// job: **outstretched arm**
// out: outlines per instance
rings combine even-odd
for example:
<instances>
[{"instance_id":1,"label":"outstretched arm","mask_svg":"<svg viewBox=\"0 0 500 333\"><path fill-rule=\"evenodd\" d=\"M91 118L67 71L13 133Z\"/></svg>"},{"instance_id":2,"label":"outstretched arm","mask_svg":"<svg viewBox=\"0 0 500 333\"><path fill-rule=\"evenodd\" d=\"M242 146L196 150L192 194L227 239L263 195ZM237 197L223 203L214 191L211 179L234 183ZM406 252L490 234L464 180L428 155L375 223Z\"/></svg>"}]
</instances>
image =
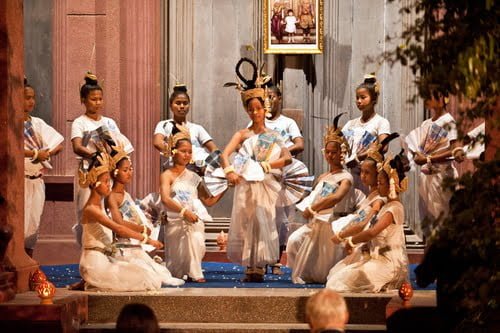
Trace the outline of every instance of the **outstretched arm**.
<instances>
[{"instance_id":1,"label":"outstretched arm","mask_svg":"<svg viewBox=\"0 0 500 333\"><path fill-rule=\"evenodd\" d=\"M119 209L119 204L115 195L112 194L105 199L105 204L106 208L110 211L112 220L119 224L127 227L136 232L142 233L144 229L143 225L139 225L139 224L124 220L122 214ZM145 228L149 236L151 232L149 228Z\"/></svg>"},{"instance_id":2,"label":"outstretched arm","mask_svg":"<svg viewBox=\"0 0 500 333\"><path fill-rule=\"evenodd\" d=\"M221 166L225 169L230 166L229 160L229 156L234 152L243 140L243 137L240 130L233 135L230 141L225 148L221 155ZM241 177L235 172L226 173L226 177L229 183L235 185L241 182Z\"/></svg>"},{"instance_id":3,"label":"outstretched arm","mask_svg":"<svg viewBox=\"0 0 500 333\"><path fill-rule=\"evenodd\" d=\"M349 227L346 229L341 231L337 234L332 237L332 241L335 243L340 243L344 239L350 236L356 235L364 230L365 226L370 222L375 215L377 215L383 205L384 204L382 200L377 200L372 204L372 209L362 222Z\"/></svg>"},{"instance_id":4,"label":"outstretched arm","mask_svg":"<svg viewBox=\"0 0 500 333\"><path fill-rule=\"evenodd\" d=\"M192 223L198 222L198 217L195 213L184 207L179 203L171 198L170 194L171 192L171 185L173 181L172 177L168 170L161 174L160 179L160 190L161 200L164 205L170 210L177 213L182 214L183 218Z\"/></svg>"}]
</instances>

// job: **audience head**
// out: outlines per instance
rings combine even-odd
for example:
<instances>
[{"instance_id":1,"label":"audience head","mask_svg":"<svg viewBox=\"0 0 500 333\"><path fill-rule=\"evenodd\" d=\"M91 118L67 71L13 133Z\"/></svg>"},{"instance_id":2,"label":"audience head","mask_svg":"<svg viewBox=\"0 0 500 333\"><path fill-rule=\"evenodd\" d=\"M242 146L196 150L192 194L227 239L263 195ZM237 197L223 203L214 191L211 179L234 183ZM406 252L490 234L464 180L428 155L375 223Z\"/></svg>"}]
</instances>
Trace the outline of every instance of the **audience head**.
<instances>
[{"instance_id":1,"label":"audience head","mask_svg":"<svg viewBox=\"0 0 500 333\"><path fill-rule=\"evenodd\" d=\"M345 300L341 295L329 289L323 289L310 297L306 304L306 320L311 328L311 332L319 332L320 330L331 329L336 329L343 330L348 320L348 312Z\"/></svg>"},{"instance_id":2,"label":"audience head","mask_svg":"<svg viewBox=\"0 0 500 333\"><path fill-rule=\"evenodd\" d=\"M160 331L159 325L157 319L153 310L145 304L132 303L124 306L121 311L118 317L116 327L116 332L123 333L159 333Z\"/></svg>"}]
</instances>

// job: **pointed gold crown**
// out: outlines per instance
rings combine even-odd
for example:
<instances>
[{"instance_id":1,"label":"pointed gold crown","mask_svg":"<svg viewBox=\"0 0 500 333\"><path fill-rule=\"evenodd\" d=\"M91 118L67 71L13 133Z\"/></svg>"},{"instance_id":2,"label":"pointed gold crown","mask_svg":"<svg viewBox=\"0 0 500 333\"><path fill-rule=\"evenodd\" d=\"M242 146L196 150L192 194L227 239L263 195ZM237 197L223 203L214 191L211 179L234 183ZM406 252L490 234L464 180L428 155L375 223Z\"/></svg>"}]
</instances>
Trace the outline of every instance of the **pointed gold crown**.
<instances>
[{"instance_id":1,"label":"pointed gold crown","mask_svg":"<svg viewBox=\"0 0 500 333\"><path fill-rule=\"evenodd\" d=\"M99 176L107 172L109 172L114 168L112 160L108 154L102 151L97 157L97 161L101 165L92 167L87 171L81 170L80 168L78 172L79 176L79 183L82 188L86 188L90 185L96 183Z\"/></svg>"},{"instance_id":2,"label":"pointed gold crown","mask_svg":"<svg viewBox=\"0 0 500 333\"><path fill-rule=\"evenodd\" d=\"M114 169L121 160L126 158L126 159L130 160L130 159L129 155L125 152L123 142L122 144L121 142L116 145L112 146L112 149L115 153L111 158L112 165L110 166Z\"/></svg>"},{"instance_id":3,"label":"pointed gold crown","mask_svg":"<svg viewBox=\"0 0 500 333\"><path fill-rule=\"evenodd\" d=\"M379 171L384 171L387 175L389 179L389 187L390 185L389 198L392 199L396 199L399 193L405 192L408 188L408 177L406 176L401 180L398 174L398 170L392 165L392 161L398 157L388 156L383 163Z\"/></svg>"},{"instance_id":4,"label":"pointed gold crown","mask_svg":"<svg viewBox=\"0 0 500 333\"><path fill-rule=\"evenodd\" d=\"M175 153L175 148L178 142L181 140L185 139L191 141L189 131L185 126L177 124L173 124L180 131L173 135L170 135L166 140L167 148L164 154L168 157Z\"/></svg>"},{"instance_id":5,"label":"pointed gold crown","mask_svg":"<svg viewBox=\"0 0 500 333\"><path fill-rule=\"evenodd\" d=\"M330 142L335 142L342 146L343 144L348 151L350 151L350 148L347 141L344 136L341 130L338 126L338 122L340 118L344 113L341 113L334 118L333 122L333 126L327 126L325 135L323 136L324 148Z\"/></svg>"}]
</instances>

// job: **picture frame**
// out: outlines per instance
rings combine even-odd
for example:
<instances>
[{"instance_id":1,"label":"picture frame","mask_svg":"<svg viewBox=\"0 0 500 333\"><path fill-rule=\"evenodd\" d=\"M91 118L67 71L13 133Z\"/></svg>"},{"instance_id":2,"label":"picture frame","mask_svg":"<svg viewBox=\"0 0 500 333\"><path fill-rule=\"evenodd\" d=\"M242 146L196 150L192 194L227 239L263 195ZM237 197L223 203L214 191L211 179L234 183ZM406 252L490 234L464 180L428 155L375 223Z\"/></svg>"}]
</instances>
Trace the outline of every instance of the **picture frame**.
<instances>
[{"instance_id":1,"label":"picture frame","mask_svg":"<svg viewBox=\"0 0 500 333\"><path fill-rule=\"evenodd\" d=\"M263 0L263 29L264 53L269 54L321 54L323 50L324 18L324 0Z\"/></svg>"}]
</instances>

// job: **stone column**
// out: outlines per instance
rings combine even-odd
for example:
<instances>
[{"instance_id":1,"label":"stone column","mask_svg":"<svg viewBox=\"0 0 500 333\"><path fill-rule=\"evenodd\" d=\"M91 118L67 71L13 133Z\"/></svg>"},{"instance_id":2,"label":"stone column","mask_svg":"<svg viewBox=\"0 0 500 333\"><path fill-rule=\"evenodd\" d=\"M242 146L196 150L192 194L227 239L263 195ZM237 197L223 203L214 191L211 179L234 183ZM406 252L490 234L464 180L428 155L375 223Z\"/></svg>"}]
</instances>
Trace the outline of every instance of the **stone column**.
<instances>
[{"instance_id":1,"label":"stone column","mask_svg":"<svg viewBox=\"0 0 500 333\"><path fill-rule=\"evenodd\" d=\"M132 195L141 198L153 191L157 191L159 187L159 157L152 144L154 129L160 118L160 2L156 0L149 0L145 1L120 1L121 51L122 61L120 65L121 78L120 83L120 95L121 100L120 121L121 130L128 136L135 148L132 159L136 171L133 184L129 189Z\"/></svg>"},{"instance_id":2,"label":"stone column","mask_svg":"<svg viewBox=\"0 0 500 333\"><path fill-rule=\"evenodd\" d=\"M0 266L0 302L13 297L13 275L4 271L8 270L15 273L15 287L17 292L23 292L28 290L29 274L37 268L37 263L27 256L24 250L24 182L23 133L23 79L24 75L23 58L24 51L23 44L23 0L0 1L0 74L2 78L0 82L0 126L3 130L0 136L0 164L2 168L0 175L0 234L8 236L10 228L14 232L6 250L6 256ZM4 250L9 237L1 237L4 244L0 244L0 250ZM4 254L0 253L0 260Z\"/></svg>"}]
</instances>

